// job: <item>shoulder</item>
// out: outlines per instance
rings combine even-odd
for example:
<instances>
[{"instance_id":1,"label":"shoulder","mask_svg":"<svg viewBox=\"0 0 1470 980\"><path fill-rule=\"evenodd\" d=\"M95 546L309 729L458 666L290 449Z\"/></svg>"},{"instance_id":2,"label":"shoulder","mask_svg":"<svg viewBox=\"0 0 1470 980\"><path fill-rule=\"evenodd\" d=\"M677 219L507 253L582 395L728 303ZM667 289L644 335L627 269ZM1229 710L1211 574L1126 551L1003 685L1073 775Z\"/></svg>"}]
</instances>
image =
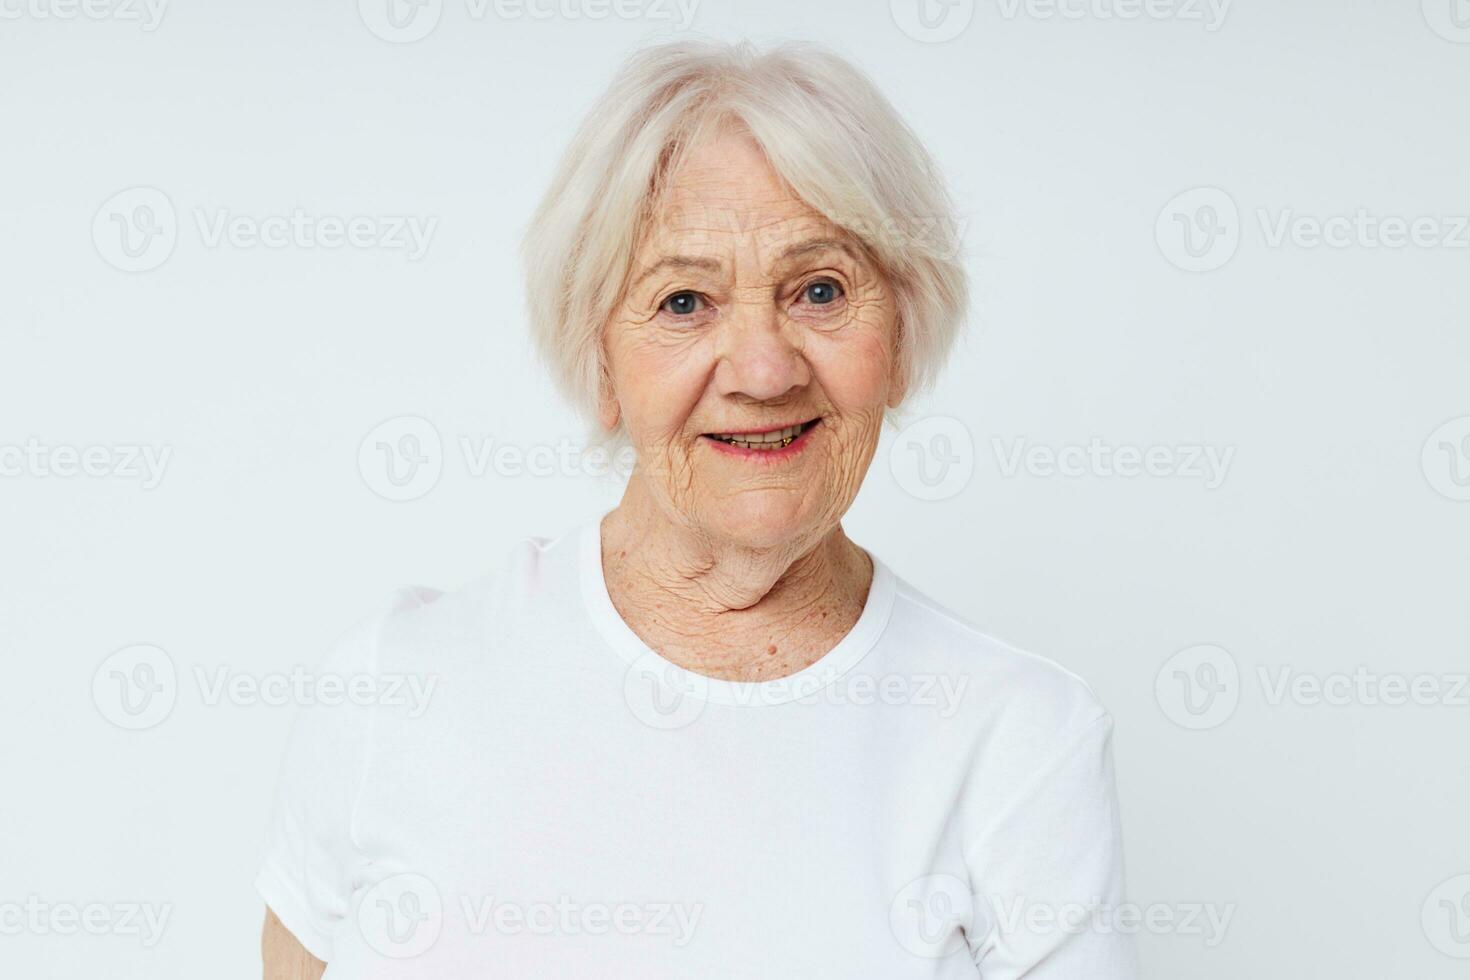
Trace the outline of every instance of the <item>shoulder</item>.
<instances>
[{"instance_id":1,"label":"shoulder","mask_svg":"<svg viewBox=\"0 0 1470 980\"><path fill-rule=\"evenodd\" d=\"M371 665L371 669L384 669L410 661L418 661L463 641L482 641L495 634L497 624L502 626L533 604L539 596L565 589L564 577L574 570L575 530L554 538L534 535L521 538L500 553L481 574L467 582L448 589L420 584L405 584L392 589L371 604L364 615L345 632L334 647L333 656Z\"/></svg>"},{"instance_id":2,"label":"shoulder","mask_svg":"<svg viewBox=\"0 0 1470 980\"><path fill-rule=\"evenodd\" d=\"M908 661L910 651L926 665L920 668L934 671L964 689L963 705L990 729L1003 728L1022 738L1053 739L1112 722L1090 682L1052 658L1006 642L899 578L890 626L900 640L899 655Z\"/></svg>"}]
</instances>

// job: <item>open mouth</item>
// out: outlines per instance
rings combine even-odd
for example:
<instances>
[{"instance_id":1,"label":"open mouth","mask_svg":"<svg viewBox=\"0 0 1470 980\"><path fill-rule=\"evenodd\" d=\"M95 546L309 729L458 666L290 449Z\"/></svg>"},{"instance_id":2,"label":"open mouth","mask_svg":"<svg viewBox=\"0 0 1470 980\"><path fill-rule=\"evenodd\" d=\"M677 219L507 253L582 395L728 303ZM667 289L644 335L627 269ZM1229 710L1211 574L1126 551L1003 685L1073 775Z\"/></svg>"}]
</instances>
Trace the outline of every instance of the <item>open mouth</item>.
<instances>
[{"instance_id":1,"label":"open mouth","mask_svg":"<svg viewBox=\"0 0 1470 980\"><path fill-rule=\"evenodd\" d=\"M800 423L765 430L718 433L705 433L703 437L717 443L737 449L758 452L773 452L788 448L799 441L821 422L820 416Z\"/></svg>"}]
</instances>

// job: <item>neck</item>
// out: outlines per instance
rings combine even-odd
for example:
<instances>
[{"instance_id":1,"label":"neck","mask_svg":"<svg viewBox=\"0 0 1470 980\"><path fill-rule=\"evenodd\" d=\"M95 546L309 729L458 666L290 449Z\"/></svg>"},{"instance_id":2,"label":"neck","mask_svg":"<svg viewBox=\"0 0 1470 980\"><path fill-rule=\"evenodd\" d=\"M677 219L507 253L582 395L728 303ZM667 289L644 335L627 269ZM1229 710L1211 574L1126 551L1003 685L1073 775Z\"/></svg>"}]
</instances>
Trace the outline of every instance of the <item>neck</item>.
<instances>
[{"instance_id":1,"label":"neck","mask_svg":"<svg viewBox=\"0 0 1470 980\"><path fill-rule=\"evenodd\" d=\"M753 547L714 536L661 508L635 473L618 508L605 517L601 531L604 575L615 609L647 645L683 668L709 676L733 680L766 680L794 674L827 653L860 616L872 576L871 560L839 527L770 547Z\"/></svg>"}]
</instances>

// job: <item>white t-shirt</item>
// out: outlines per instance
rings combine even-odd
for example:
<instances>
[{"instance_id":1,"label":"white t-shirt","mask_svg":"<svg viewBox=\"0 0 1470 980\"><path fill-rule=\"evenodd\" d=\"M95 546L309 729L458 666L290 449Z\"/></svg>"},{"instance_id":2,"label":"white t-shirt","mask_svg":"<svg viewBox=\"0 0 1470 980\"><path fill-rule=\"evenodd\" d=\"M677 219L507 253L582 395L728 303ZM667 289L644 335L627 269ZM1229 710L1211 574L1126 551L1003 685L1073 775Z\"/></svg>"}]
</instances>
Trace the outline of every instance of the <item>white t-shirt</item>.
<instances>
[{"instance_id":1,"label":"white t-shirt","mask_svg":"<svg viewBox=\"0 0 1470 980\"><path fill-rule=\"evenodd\" d=\"M555 540L527 539L492 575L456 592L401 589L386 607L345 634L317 671L316 703L302 709L287 756L257 889L306 950L328 963L326 978L450 978L945 978L1109 980L1134 976L1131 941L1110 914L1122 901L1121 843L1110 750L1111 719L1084 682L1050 661L1017 651L983 634L916 591L874 556L874 579L858 622L829 653L791 678L761 683L719 681L683 670L650 651L614 611L601 570L598 518Z\"/></svg>"}]
</instances>

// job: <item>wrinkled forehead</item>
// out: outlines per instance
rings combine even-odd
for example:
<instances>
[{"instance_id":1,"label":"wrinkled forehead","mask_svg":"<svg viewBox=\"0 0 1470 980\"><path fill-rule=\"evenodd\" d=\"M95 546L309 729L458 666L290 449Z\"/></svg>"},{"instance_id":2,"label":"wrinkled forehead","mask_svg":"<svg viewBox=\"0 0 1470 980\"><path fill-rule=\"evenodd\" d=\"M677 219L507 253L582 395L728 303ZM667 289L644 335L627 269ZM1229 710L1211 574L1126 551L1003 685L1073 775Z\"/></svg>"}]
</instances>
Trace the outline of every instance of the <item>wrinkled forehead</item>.
<instances>
[{"instance_id":1,"label":"wrinkled forehead","mask_svg":"<svg viewBox=\"0 0 1470 980\"><path fill-rule=\"evenodd\" d=\"M835 242L859 257L864 250L858 240L804 200L768 163L753 142L728 137L693 151L670 172L650 200L650 208L638 249L638 265L645 266L671 254L726 260L739 256L754 258L762 269L770 269L796 247L809 242Z\"/></svg>"},{"instance_id":2,"label":"wrinkled forehead","mask_svg":"<svg viewBox=\"0 0 1470 980\"><path fill-rule=\"evenodd\" d=\"M848 235L822 215L804 204L797 207L764 207L758 202L726 202L690 201L680 205L669 205L655 214L639 251L640 258L647 260L671 253L718 258L754 258L765 267L799 243L818 240L847 242Z\"/></svg>"}]
</instances>

